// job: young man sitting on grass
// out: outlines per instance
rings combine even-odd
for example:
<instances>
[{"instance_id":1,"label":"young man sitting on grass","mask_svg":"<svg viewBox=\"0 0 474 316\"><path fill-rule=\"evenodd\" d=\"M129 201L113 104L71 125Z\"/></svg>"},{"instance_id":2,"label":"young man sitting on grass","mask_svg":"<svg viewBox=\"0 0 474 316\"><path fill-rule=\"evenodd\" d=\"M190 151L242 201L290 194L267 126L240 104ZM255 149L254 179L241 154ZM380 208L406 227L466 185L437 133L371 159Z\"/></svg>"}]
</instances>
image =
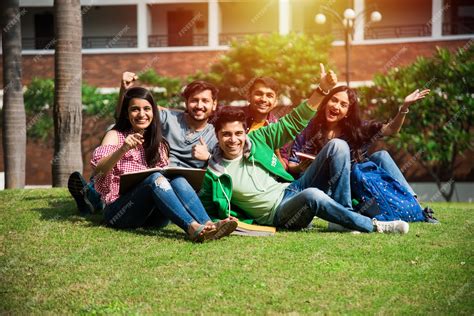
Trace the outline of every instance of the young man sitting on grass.
<instances>
[{"instance_id":1,"label":"young man sitting on grass","mask_svg":"<svg viewBox=\"0 0 474 316\"><path fill-rule=\"evenodd\" d=\"M217 87L204 81L193 81L186 86L182 94L187 111L175 111L163 108L159 111L162 135L169 145L169 165L174 167L197 168L205 168L210 154L208 148L213 148L217 143L213 125L208 123L210 117L216 109L218 92ZM74 198L80 213L84 215L100 211L104 208L99 194L95 191L93 182L87 183L80 173L76 171L70 175L68 183L69 191ZM124 72L122 76L119 100L116 109L116 118L121 113L121 101L125 92L130 89L138 78L134 72Z\"/></svg>"},{"instance_id":2,"label":"young man sitting on grass","mask_svg":"<svg viewBox=\"0 0 474 316\"><path fill-rule=\"evenodd\" d=\"M336 85L337 79L333 72L326 74L321 64L321 79L318 87L308 100L302 103L290 113L275 123L258 129L247 134L247 130L245 113L240 109L232 107L223 107L219 110L214 124L219 146L215 150L209 163L201 191L199 195L208 213L212 216L223 219L231 216L259 224L289 229L301 229L307 227L315 216L340 225L348 229L363 232L390 232L407 233L409 228L408 223L401 221L384 222L376 221L352 211L350 192L350 152L347 143L338 139L331 139L301 177L297 181L286 171L274 153L275 149L279 148L295 138L306 126L317 110L326 93Z\"/></svg>"}]
</instances>

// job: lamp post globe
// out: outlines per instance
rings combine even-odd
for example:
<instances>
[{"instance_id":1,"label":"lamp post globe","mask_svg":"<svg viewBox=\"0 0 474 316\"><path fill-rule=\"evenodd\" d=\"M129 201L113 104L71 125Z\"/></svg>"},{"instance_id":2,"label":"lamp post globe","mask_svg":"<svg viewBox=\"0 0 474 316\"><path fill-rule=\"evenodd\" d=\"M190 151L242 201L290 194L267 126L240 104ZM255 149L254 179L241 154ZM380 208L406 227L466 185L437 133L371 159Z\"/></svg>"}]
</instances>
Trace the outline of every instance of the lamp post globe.
<instances>
[{"instance_id":1,"label":"lamp post globe","mask_svg":"<svg viewBox=\"0 0 474 316\"><path fill-rule=\"evenodd\" d=\"M320 13L316 15L314 19L317 24L325 24L326 20L326 16L323 14Z\"/></svg>"},{"instance_id":2,"label":"lamp post globe","mask_svg":"<svg viewBox=\"0 0 474 316\"><path fill-rule=\"evenodd\" d=\"M349 8L345 10L343 14L344 18L348 20L354 20L356 16L356 14L354 10Z\"/></svg>"},{"instance_id":3,"label":"lamp post globe","mask_svg":"<svg viewBox=\"0 0 474 316\"><path fill-rule=\"evenodd\" d=\"M346 55L346 75L347 87L350 83L350 59L351 43L354 30L358 18L367 11L358 12L358 14L351 8L345 9L342 16L334 10L326 6L325 11L330 13L342 24L344 33L344 43ZM314 20L317 24L322 24L326 23L327 18L323 13L319 13L315 15ZM378 11L373 11L370 16L371 22L378 22L382 20L382 14Z\"/></svg>"},{"instance_id":4,"label":"lamp post globe","mask_svg":"<svg viewBox=\"0 0 474 316\"><path fill-rule=\"evenodd\" d=\"M373 11L371 14L371 18L369 19L373 22L380 22L382 19L382 14L378 11Z\"/></svg>"}]
</instances>

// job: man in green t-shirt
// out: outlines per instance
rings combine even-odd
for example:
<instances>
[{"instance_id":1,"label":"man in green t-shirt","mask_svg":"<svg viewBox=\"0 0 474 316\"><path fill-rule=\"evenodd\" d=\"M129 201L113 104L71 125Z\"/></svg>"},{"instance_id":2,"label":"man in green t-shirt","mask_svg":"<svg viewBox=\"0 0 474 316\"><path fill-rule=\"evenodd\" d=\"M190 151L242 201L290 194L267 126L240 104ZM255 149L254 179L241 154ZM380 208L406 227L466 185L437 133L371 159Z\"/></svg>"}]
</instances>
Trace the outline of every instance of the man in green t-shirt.
<instances>
[{"instance_id":1,"label":"man in green t-shirt","mask_svg":"<svg viewBox=\"0 0 474 316\"><path fill-rule=\"evenodd\" d=\"M326 74L321 64L321 79L318 87L308 100L299 105L290 113L275 123L258 129L247 134L246 118L243 110L233 107L222 107L218 112L214 124L219 146L215 150L209 163L201 191L199 195L208 213L216 218L236 217L240 220L290 229L300 229L308 226L315 216L340 225L348 229L364 232L390 232L407 233L409 228L408 223L402 221L380 222L361 215L352 211L350 200L350 152L347 143L339 139L334 139L328 142L302 176L297 181L286 171L274 153L275 149L281 147L293 139L303 130L314 115L325 95L336 85L337 79L334 73Z\"/></svg>"}]
</instances>

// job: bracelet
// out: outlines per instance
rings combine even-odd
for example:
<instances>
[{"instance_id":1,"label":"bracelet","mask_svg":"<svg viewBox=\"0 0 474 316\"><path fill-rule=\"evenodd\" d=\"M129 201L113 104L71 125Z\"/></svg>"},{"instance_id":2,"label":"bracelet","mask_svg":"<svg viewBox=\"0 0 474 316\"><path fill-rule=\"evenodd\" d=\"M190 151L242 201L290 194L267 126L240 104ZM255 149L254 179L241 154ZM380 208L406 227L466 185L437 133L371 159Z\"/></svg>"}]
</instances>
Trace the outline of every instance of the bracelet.
<instances>
[{"instance_id":1,"label":"bracelet","mask_svg":"<svg viewBox=\"0 0 474 316\"><path fill-rule=\"evenodd\" d=\"M321 95L326 96L329 94L329 91L326 91L321 88L319 84L315 89L315 91Z\"/></svg>"},{"instance_id":2,"label":"bracelet","mask_svg":"<svg viewBox=\"0 0 474 316\"><path fill-rule=\"evenodd\" d=\"M402 107L401 105L399 108L399 113L401 114L405 114L409 113L409 108L406 109L406 111L401 111Z\"/></svg>"}]
</instances>

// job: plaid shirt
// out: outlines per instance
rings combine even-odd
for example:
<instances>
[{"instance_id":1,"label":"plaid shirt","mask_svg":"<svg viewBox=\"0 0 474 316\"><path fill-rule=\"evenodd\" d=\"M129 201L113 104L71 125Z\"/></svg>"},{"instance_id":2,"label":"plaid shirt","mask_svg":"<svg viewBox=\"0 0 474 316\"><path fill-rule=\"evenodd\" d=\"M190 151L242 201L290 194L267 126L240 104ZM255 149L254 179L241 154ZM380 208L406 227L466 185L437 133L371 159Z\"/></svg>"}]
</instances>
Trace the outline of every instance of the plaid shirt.
<instances>
[{"instance_id":1,"label":"plaid shirt","mask_svg":"<svg viewBox=\"0 0 474 316\"><path fill-rule=\"evenodd\" d=\"M254 120L250 113L250 109L249 106L247 106L242 108L246 116L246 120L247 128L250 129L250 128L254 122ZM267 118L264 123L263 126L266 126L272 123L274 123L278 121L278 117L276 117L271 111L269 114L268 112Z\"/></svg>"},{"instance_id":2,"label":"plaid shirt","mask_svg":"<svg viewBox=\"0 0 474 316\"><path fill-rule=\"evenodd\" d=\"M95 190L100 193L104 202L107 204L114 202L119 196L119 191L120 175L125 173L141 171L149 168L146 162L145 150L141 144L134 149L132 149L125 153L121 159L117 163L108 173L95 176ZM103 145L96 148L93 153L91 161L91 165L95 168L100 160L105 157L110 155L119 149L123 144L127 136L134 132L131 130L125 133L117 131L117 133L119 140L119 144L115 145ZM161 143L159 148L161 160L154 167L164 167L168 165L168 155L165 144Z\"/></svg>"}]
</instances>

